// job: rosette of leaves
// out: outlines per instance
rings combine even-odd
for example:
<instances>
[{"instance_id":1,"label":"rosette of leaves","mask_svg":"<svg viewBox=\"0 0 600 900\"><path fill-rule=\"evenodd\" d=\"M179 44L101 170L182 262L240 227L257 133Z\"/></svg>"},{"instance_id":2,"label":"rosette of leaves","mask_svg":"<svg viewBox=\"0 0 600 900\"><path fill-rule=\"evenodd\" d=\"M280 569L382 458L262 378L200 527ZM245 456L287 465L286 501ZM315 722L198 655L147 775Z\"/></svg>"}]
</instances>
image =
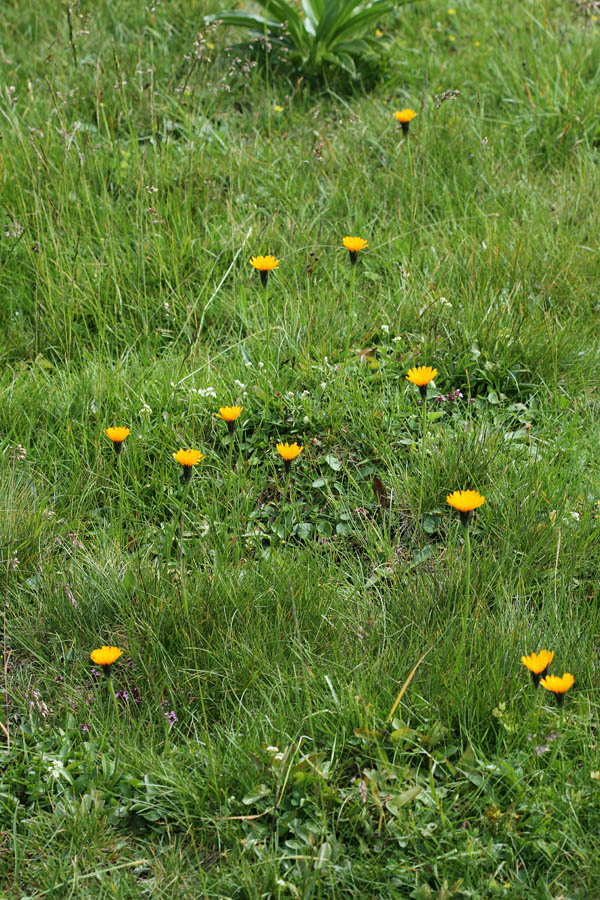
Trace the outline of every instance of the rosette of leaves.
<instances>
[{"instance_id":1,"label":"rosette of leaves","mask_svg":"<svg viewBox=\"0 0 600 900\"><path fill-rule=\"evenodd\" d=\"M298 3L281 0L255 0L266 15L255 14L244 10L228 10L205 17L205 24L214 23L245 28L250 31L249 40L242 45L248 49L259 44L265 48L284 50L291 63L309 75L323 74L328 68L343 69L354 77L361 62L376 49L380 53L381 45L375 34L376 25L410 0L315 0L302 0Z\"/></svg>"}]
</instances>

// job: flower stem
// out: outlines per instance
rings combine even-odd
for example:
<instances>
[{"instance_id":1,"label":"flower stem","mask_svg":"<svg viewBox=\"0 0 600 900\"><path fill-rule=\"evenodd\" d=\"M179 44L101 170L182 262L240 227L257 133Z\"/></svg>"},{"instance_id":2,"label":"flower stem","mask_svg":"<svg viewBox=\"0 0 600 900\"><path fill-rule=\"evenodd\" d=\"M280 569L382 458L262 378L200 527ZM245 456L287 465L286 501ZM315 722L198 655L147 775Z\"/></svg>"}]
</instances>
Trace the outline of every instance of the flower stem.
<instances>
[{"instance_id":1,"label":"flower stem","mask_svg":"<svg viewBox=\"0 0 600 900\"><path fill-rule=\"evenodd\" d=\"M411 150L411 145L409 140L405 140L409 161L410 178L411 214L410 236L409 251L409 263L412 263L413 246L414 238L416 211L415 184L415 178L414 163Z\"/></svg>"},{"instance_id":2,"label":"flower stem","mask_svg":"<svg viewBox=\"0 0 600 900\"><path fill-rule=\"evenodd\" d=\"M268 422L269 407L271 394L270 387L270 378L269 374L271 354L271 333L270 310L270 303L267 290L264 291L265 309L266 339L266 351L264 363L265 389L265 418Z\"/></svg>"},{"instance_id":3,"label":"flower stem","mask_svg":"<svg viewBox=\"0 0 600 900\"><path fill-rule=\"evenodd\" d=\"M424 478L426 444L427 422L427 399L425 395L422 402L421 444L421 473L419 493L419 497L415 528L413 535L413 543L416 537L420 522L422 509Z\"/></svg>"},{"instance_id":4,"label":"flower stem","mask_svg":"<svg viewBox=\"0 0 600 900\"><path fill-rule=\"evenodd\" d=\"M120 757L120 725L119 710L112 677L108 678L109 689L112 699L116 724L116 750L113 774L116 775Z\"/></svg>"},{"instance_id":5,"label":"flower stem","mask_svg":"<svg viewBox=\"0 0 600 900\"><path fill-rule=\"evenodd\" d=\"M344 357L344 362L345 370L347 373L348 360L350 345L350 339L355 288L356 270L356 266L352 264L351 269L352 273L351 280L351 287L348 305L348 316L347 320L345 344Z\"/></svg>"},{"instance_id":6,"label":"flower stem","mask_svg":"<svg viewBox=\"0 0 600 900\"><path fill-rule=\"evenodd\" d=\"M177 512L172 525L166 549L166 556L163 570L163 574L167 573L171 555L176 529L179 523L180 529L180 543L182 540L183 535L182 522L182 513L185 500L189 489L190 481L185 481L183 488L182 493ZM182 550L180 547L180 554Z\"/></svg>"},{"instance_id":7,"label":"flower stem","mask_svg":"<svg viewBox=\"0 0 600 900\"><path fill-rule=\"evenodd\" d=\"M471 566L471 547L469 526L464 527L466 561L465 562L465 596L464 598L465 610L468 610L470 602L470 588Z\"/></svg>"}]
</instances>

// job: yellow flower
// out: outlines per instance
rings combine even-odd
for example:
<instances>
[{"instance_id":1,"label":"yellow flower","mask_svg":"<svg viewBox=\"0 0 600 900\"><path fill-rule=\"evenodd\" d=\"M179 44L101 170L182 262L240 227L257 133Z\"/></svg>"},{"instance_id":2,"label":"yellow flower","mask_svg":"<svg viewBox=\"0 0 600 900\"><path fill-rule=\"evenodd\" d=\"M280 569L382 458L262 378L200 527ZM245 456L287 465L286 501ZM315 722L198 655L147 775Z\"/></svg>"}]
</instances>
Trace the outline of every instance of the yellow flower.
<instances>
[{"instance_id":1,"label":"yellow flower","mask_svg":"<svg viewBox=\"0 0 600 900\"><path fill-rule=\"evenodd\" d=\"M95 664L102 667L106 677L110 677L112 664L117 661L122 654L123 651L119 648L114 646L104 646L91 652L90 657Z\"/></svg>"},{"instance_id":2,"label":"yellow flower","mask_svg":"<svg viewBox=\"0 0 600 900\"><path fill-rule=\"evenodd\" d=\"M410 382L420 387L425 387L435 378L438 373L437 369L427 366L420 366L409 369L406 379Z\"/></svg>"},{"instance_id":3,"label":"yellow flower","mask_svg":"<svg viewBox=\"0 0 600 900\"><path fill-rule=\"evenodd\" d=\"M187 481L190 479L193 465L194 466L206 457L199 451L191 449L180 449L180 450L172 454L175 460L181 464L183 468L182 480Z\"/></svg>"},{"instance_id":4,"label":"yellow flower","mask_svg":"<svg viewBox=\"0 0 600 900\"><path fill-rule=\"evenodd\" d=\"M466 527L469 523L473 510L482 505L485 501L485 497L473 490L464 490L462 491L455 491L447 496L447 503L459 511L462 524Z\"/></svg>"},{"instance_id":5,"label":"yellow flower","mask_svg":"<svg viewBox=\"0 0 600 900\"><path fill-rule=\"evenodd\" d=\"M397 121L401 124L403 133L408 136L410 123L417 115L417 112L409 108L405 108L399 111L395 111L394 115Z\"/></svg>"},{"instance_id":6,"label":"yellow flower","mask_svg":"<svg viewBox=\"0 0 600 900\"><path fill-rule=\"evenodd\" d=\"M130 429L125 427L110 427L105 430L105 434L110 438L113 443L114 449L118 455L121 451L123 442L130 433Z\"/></svg>"},{"instance_id":7,"label":"yellow flower","mask_svg":"<svg viewBox=\"0 0 600 900\"><path fill-rule=\"evenodd\" d=\"M268 276L269 272L275 270L278 266L280 261L270 254L266 256L260 256L252 257L250 260L251 265L260 272L262 285L266 286L268 281Z\"/></svg>"},{"instance_id":8,"label":"yellow flower","mask_svg":"<svg viewBox=\"0 0 600 900\"><path fill-rule=\"evenodd\" d=\"M291 461L297 457L301 453L304 448L295 442L291 444L279 442L275 447L284 461L285 471L290 472Z\"/></svg>"},{"instance_id":9,"label":"yellow flower","mask_svg":"<svg viewBox=\"0 0 600 900\"><path fill-rule=\"evenodd\" d=\"M279 105L275 105L273 109L277 112L281 112L283 111L283 107Z\"/></svg>"},{"instance_id":10,"label":"yellow flower","mask_svg":"<svg viewBox=\"0 0 600 900\"><path fill-rule=\"evenodd\" d=\"M574 683L574 676L570 673L563 673L562 677L552 675L548 675L539 682L546 689L554 693L558 706L562 706L564 702L564 694L570 689Z\"/></svg>"},{"instance_id":11,"label":"yellow flower","mask_svg":"<svg viewBox=\"0 0 600 900\"><path fill-rule=\"evenodd\" d=\"M347 236L343 238L343 246L349 251L351 264L355 264L357 260L357 255L359 251L364 249L368 244L364 238Z\"/></svg>"},{"instance_id":12,"label":"yellow flower","mask_svg":"<svg viewBox=\"0 0 600 900\"><path fill-rule=\"evenodd\" d=\"M230 433L233 433L235 427L235 423L242 410L242 406L237 406L233 407L221 407L216 415L219 418L227 422L228 428Z\"/></svg>"},{"instance_id":13,"label":"yellow flower","mask_svg":"<svg viewBox=\"0 0 600 900\"><path fill-rule=\"evenodd\" d=\"M422 366L409 369L406 379L419 387L420 393L423 400L426 400L427 394L427 385L435 378L438 373L437 369L427 366Z\"/></svg>"},{"instance_id":14,"label":"yellow flower","mask_svg":"<svg viewBox=\"0 0 600 900\"><path fill-rule=\"evenodd\" d=\"M222 419L227 422L234 421L238 418L241 412L243 407L239 406L235 406L233 407L221 407L216 415L217 417Z\"/></svg>"},{"instance_id":15,"label":"yellow flower","mask_svg":"<svg viewBox=\"0 0 600 900\"><path fill-rule=\"evenodd\" d=\"M542 677L547 674L548 668L554 657L554 652L543 649L538 653L533 652L528 656L522 656L521 661L530 671L533 681L535 687L537 687Z\"/></svg>"}]
</instances>

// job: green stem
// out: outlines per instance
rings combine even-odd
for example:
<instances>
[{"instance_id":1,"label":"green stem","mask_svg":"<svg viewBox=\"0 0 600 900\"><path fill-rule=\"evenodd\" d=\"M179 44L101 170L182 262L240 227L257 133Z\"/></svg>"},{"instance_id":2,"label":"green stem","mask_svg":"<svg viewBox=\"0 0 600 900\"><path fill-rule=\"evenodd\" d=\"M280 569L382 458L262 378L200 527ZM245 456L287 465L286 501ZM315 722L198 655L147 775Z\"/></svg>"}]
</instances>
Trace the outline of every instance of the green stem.
<instances>
[{"instance_id":1,"label":"green stem","mask_svg":"<svg viewBox=\"0 0 600 900\"><path fill-rule=\"evenodd\" d=\"M423 398L421 432L421 471L418 506L414 533L413 534L413 543L415 539L419 528L422 510L423 493L425 468L426 443L427 425L427 397Z\"/></svg>"},{"instance_id":2,"label":"green stem","mask_svg":"<svg viewBox=\"0 0 600 900\"><path fill-rule=\"evenodd\" d=\"M229 434L228 472L227 476L226 499L226 505L225 509L226 515L230 515L229 505L232 479L232 464L233 446L235 439L235 431Z\"/></svg>"},{"instance_id":3,"label":"green stem","mask_svg":"<svg viewBox=\"0 0 600 900\"><path fill-rule=\"evenodd\" d=\"M175 533L178 524L180 524L180 540L182 539L181 528L183 507L187 494L191 480L191 479L184 484L181 498L179 504L178 509L171 528L171 531L166 550L166 556L163 570L163 574L167 574L170 560Z\"/></svg>"},{"instance_id":4,"label":"green stem","mask_svg":"<svg viewBox=\"0 0 600 900\"><path fill-rule=\"evenodd\" d=\"M271 334L270 311L270 305L267 287L264 292L265 302L266 341L266 351L264 363L265 387L265 417L268 422L268 417L271 393L270 388L270 379L269 375L271 351Z\"/></svg>"},{"instance_id":5,"label":"green stem","mask_svg":"<svg viewBox=\"0 0 600 900\"><path fill-rule=\"evenodd\" d=\"M414 185L414 164L411 149L410 141L407 138L405 142L406 143L409 160L410 180L411 212L411 225L410 232L409 255L409 262L412 262L413 244L414 238L416 211L416 203Z\"/></svg>"},{"instance_id":6,"label":"green stem","mask_svg":"<svg viewBox=\"0 0 600 900\"><path fill-rule=\"evenodd\" d=\"M108 679L110 695L111 694L114 711L116 727L116 748L114 768L113 772L116 776L120 757L120 725L119 710L112 677L109 677Z\"/></svg>"},{"instance_id":7,"label":"green stem","mask_svg":"<svg viewBox=\"0 0 600 900\"><path fill-rule=\"evenodd\" d=\"M464 600L465 610L470 609L470 590L471 568L471 547L469 526L468 525L464 527L466 560L465 565L465 595Z\"/></svg>"},{"instance_id":8,"label":"green stem","mask_svg":"<svg viewBox=\"0 0 600 900\"><path fill-rule=\"evenodd\" d=\"M122 462L122 449L117 456L117 463L119 483L119 515L118 519L119 523L119 536L118 534L119 547L122 547L123 536L124 499L123 477Z\"/></svg>"},{"instance_id":9,"label":"green stem","mask_svg":"<svg viewBox=\"0 0 600 900\"><path fill-rule=\"evenodd\" d=\"M348 360L350 345L350 339L352 320L352 315L354 303L355 284L356 274L356 267L358 264L357 262L352 265L352 276L350 294L348 305L348 313L345 344L344 359L345 370L347 373Z\"/></svg>"}]
</instances>

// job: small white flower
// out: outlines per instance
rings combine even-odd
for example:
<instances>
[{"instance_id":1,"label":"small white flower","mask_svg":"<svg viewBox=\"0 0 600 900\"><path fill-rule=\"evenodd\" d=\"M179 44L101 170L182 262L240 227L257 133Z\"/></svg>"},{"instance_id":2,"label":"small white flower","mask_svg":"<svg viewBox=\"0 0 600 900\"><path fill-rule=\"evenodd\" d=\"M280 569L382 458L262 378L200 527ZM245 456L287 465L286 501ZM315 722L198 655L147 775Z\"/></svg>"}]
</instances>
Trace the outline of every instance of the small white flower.
<instances>
[{"instance_id":1,"label":"small white flower","mask_svg":"<svg viewBox=\"0 0 600 900\"><path fill-rule=\"evenodd\" d=\"M323 390L325 390L326 386L326 384L325 382L321 382L320 384L320 388Z\"/></svg>"},{"instance_id":2,"label":"small white flower","mask_svg":"<svg viewBox=\"0 0 600 900\"><path fill-rule=\"evenodd\" d=\"M260 368L264 368L264 362L260 361L259 360L258 367Z\"/></svg>"},{"instance_id":3,"label":"small white flower","mask_svg":"<svg viewBox=\"0 0 600 900\"><path fill-rule=\"evenodd\" d=\"M308 416L304 416L303 421L304 424L308 424L309 422L309 418Z\"/></svg>"},{"instance_id":4,"label":"small white flower","mask_svg":"<svg viewBox=\"0 0 600 900\"><path fill-rule=\"evenodd\" d=\"M59 760L57 759L52 761L50 765L47 768L47 774L49 779L53 779L57 780L61 778L65 771L64 764Z\"/></svg>"},{"instance_id":5,"label":"small white flower","mask_svg":"<svg viewBox=\"0 0 600 900\"><path fill-rule=\"evenodd\" d=\"M381 329L384 333L388 334L389 332L389 325L385 324L381 324Z\"/></svg>"}]
</instances>

